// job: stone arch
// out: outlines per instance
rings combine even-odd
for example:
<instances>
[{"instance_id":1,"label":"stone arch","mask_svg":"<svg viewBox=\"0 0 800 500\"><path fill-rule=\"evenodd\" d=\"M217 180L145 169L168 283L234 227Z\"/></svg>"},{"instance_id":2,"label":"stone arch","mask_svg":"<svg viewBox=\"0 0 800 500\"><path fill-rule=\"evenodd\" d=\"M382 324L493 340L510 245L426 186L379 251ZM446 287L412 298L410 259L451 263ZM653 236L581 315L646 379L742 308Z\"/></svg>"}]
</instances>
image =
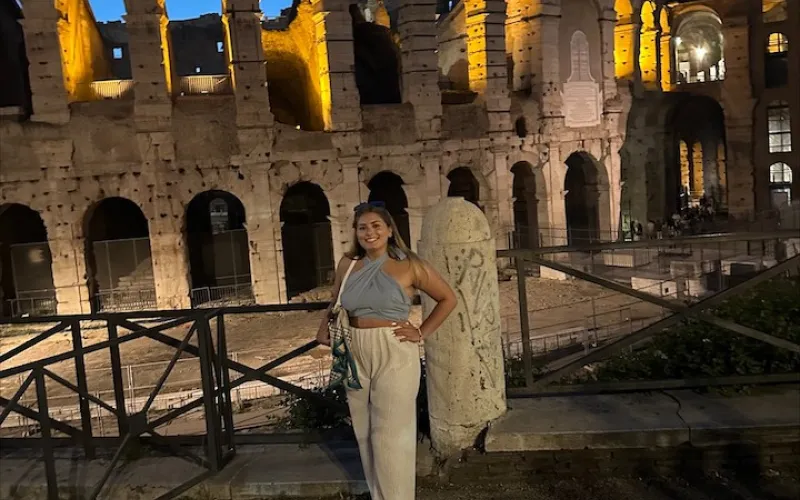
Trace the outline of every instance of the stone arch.
<instances>
[{"instance_id":1,"label":"stone arch","mask_svg":"<svg viewBox=\"0 0 800 500\"><path fill-rule=\"evenodd\" d=\"M566 225L567 244L572 245L578 245L594 242L603 239L603 232L612 229L608 226L610 219L609 183L605 167L601 164L590 154L584 151L577 151L569 155L565 162L567 169L564 181Z\"/></svg>"},{"instance_id":2,"label":"stone arch","mask_svg":"<svg viewBox=\"0 0 800 500\"><path fill-rule=\"evenodd\" d=\"M461 197L481 208L480 204L481 198L481 187L479 182L472 170L469 167L456 167L447 174L447 178L450 182L447 193L447 197Z\"/></svg>"},{"instance_id":3,"label":"stone arch","mask_svg":"<svg viewBox=\"0 0 800 500\"><path fill-rule=\"evenodd\" d=\"M0 81L0 107L16 106L23 109L23 116L29 116L32 111L32 97L30 85L29 66L27 55L24 28L22 24L23 13L21 7L15 2L5 2L0 9L4 10L0 14L4 19L4 27L2 37L6 50L0 51L0 65L6 73Z\"/></svg>"},{"instance_id":4,"label":"stone arch","mask_svg":"<svg viewBox=\"0 0 800 500\"><path fill-rule=\"evenodd\" d=\"M672 42L675 64L675 72L673 81L679 84L723 80L725 76L724 41L722 34L722 20L716 12L707 8L688 9L675 19Z\"/></svg>"},{"instance_id":5,"label":"stone arch","mask_svg":"<svg viewBox=\"0 0 800 500\"><path fill-rule=\"evenodd\" d=\"M39 213L25 205L12 203L0 206L0 316L4 317L52 315L57 314L56 297L52 269L52 259L45 224Z\"/></svg>"},{"instance_id":6,"label":"stone arch","mask_svg":"<svg viewBox=\"0 0 800 500\"><path fill-rule=\"evenodd\" d=\"M300 55L289 50L280 50L280 45L269 45L265 42L266 59L269 70L267 74L270 108L277 122L287 125L298 127L303 130L314 131L324 130L322 104L315 81L316 75L311 74L314 68L309 67L309 63L303 60Z\"/></svg>"},{"instance_id":7,"label":"stone arch","mask_svg":"<svg viewBox=\"0 0 800 500\"><path fill-rule=\"evenodd\" d=\"M356 84L362 105L377 104L398 104L402 102L400 86L401 58L399 49L390 28L366 20L358 5L354 3L349 6L352 23L354 59Z\"/></svg>"},{"instance_id":8,"label":"stone arch","mask_svg":"<svg viewBox=\"0 0 800 500\"><path fill-rule=\"evenodd\" d=\"M319 185L306 181L300 181L288 188L280 204L280 215L286 289L289 299L299 294L333 282L335 271L330 218L331 212L329 202L323 190Z\"/></svg>"},{"instance_id":9,"label":"stone arch","mask_svg":"<svg viewBox=\"0 0 800 500\"><path fill-rule=\"evenodd\" d=\"M245 209L241 200L229 192L217 190L210 190L196 195L186 207L186 233L189 265L190 269L191 299L193 308L202 304L245 304L253 301L248 238Z\"/></svg>"},{"instance_id":10,"label":"stone arch","mask_svg":"<svg viewBox=\"0 0 800 500\"><path fill-rule=\"evenodd\" d=\"M369 191L368 202L381 201L385 203L387 209L394 219L400 233L401 237L406 244L410 244L410 231L408 210L408 201L403 187L404 183L403 179L398 175L392 172L386 171L381 171L370 179L367 185Z\"/></svg>"},{"instance_id":11,"label":"stone arch","mask_svg":"<svg viewBox=\"0 0 800 500\"><path fill-rule=\"evenodd\" d=\"M151 254L148 220L140 207L128 198L110 197L97 202L87 211L84 227L86 247L85 251L87 275L87 285L90 292L92 311L152 309L156 307L155 287Z\"/></svg>"},{"instance_id":12,"label":"stone arch","mask_svg":"<svg viewBox=\"0 0 800 500\"><path fill-rule=\"evenodd\" d=\"M706 96L686 95L671 108L667 118L667 136L669 141L668 156L664 176L664 217L669 216L685 208L708 202L719 212L724 211L727 207L727 174L725 160L725 132L724 113L721 105L714 99ZM682 179L688 175L692 192L687 192Z\"/></svg>"},{"instance_id":13,"label":"stone arch","mask_svg":"<svg viewBox=\"0 0 800 500\"><path fill-rule=\"evenodd\" d=\"M514 164L510 170L513 176L512 185L514 232L513 243L516 248L535 248L539 246L540 240L539 233L540 227L547 224L547 218L546 199L540 199L540 193L545 189L544 181L541 177L541 171L535 171L529 162L521 161Z\"/></svg>"}]
</instances>

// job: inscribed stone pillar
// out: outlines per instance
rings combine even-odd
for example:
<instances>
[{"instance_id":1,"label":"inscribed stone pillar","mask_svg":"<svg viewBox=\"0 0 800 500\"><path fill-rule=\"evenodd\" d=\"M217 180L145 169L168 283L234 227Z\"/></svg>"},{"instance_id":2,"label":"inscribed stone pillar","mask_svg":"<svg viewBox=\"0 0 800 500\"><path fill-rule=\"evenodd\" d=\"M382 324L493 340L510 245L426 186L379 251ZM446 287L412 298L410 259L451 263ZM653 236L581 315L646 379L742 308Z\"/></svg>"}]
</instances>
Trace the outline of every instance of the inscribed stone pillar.
<instances>
[{"instance_id":1,"label":"inscribed stone pillar","mask_svg":"<svg viewBox=\"0 0 800 500\"><path fill-rule=\"evenodd\" d=\"M127 14L124 17L128 37L133 80L137 83L134 93L134 115L139 131L160 131L169 130L171 122L173 83L178 83L174 75L174 65L172 60L167 15L163 0L125 0Z\"/></svg>"},{"instance_id":2,"label":"inscribed stone pillar","mask_svg":"<svg viewBox=\"0 0 800 500\"><path fill-rule=\"evenodd\" d=\"M33 115L30 120L35 121L62 124L69 121L68 97L64 80L61 55L61 47L58 34L57 24L60 17L53 0L26 0L25 5L24 18L21 22L24 30L26 48L29 65L28 69L32 96Z\"/></svg>"},{"instance_id":3,"label":"inscribed stone pillar","mask_svg":"<svg viewBox=\"0 0 800 500\"><path fill-rule=\"evenodd\" d=\"M414 106L417 131L419 140L438 138L440 134L442 113L441 95L438 83L439 73L438 66L436 20L436 0L402 0L398 10L398 29L400 36L403 102L410 103Z\"/></svg>"},{"instance_id":4,"label":"inscribed stone pillar","mask_svg":"<svg viewBox=\"0 0 800 500\"><path fill-rule=\"evenodd\" d=\"M350 2L343 0L312 0L314 11L313 19L315 24L315 44L317 49L321 97L325 129L329 131L353 131L361 129L361 117L360 98L355 79L354 69L355 68L352 27L352 21L349 11Z\"/></svg>"},{"instance_id":5,"label":"inscribed stone pillar","mask_svg":"<svg viewBox=\"0 0 800 500\"><path fill-rule=\"evenodd\" d=\"M425 340L428 400L432 443L438 455L447 457L473 445L479 434L491 421L506 413L506 401L503 356L501 343L498 280L496 264L496 247L488 221L479 209L462 198L448 198L429 209L423 223L422 239L419 245L420 255L430 263L454 289L459 301L457 307L437 331ZM423 308L426 317L436 304L428 297L424 297Z\"/></svg>"},{"instance_id":6,"label":"inscribed stone pillar","mask_svg":"<svg viewBox=\"0 0 800 500\"><path fill-rule=\"evenodd\" d=\"M240 150L248 152L260 144L271 145L268 129L274 124L274 118L270 111L267 84L267 71L261 37L261 15L258 0L223 0L223 25L226 31L226 48L229 55L229 75L232 79L236 106L236 120L239 134Z\"/></svg>"}]
</instances>

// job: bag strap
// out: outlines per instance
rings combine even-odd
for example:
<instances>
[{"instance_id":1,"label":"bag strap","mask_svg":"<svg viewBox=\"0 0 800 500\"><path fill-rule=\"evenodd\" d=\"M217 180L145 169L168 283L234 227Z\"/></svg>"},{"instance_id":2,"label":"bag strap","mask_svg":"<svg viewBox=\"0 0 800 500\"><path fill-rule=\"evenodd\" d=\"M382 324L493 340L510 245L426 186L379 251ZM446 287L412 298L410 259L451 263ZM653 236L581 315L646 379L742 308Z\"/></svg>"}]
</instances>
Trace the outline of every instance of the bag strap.
<instances>
[{"instance_id":1,"label":"bag strap","mask_svg":"<svg viewBox=\"0 0 800 500\"><path fill-rule=\"evenodd\" d=\"M338 292L338 295L333 309L338 309L341 305L341 299L344 288L350 274L356 262L355 258L354 260L351 260L351 263L348 268L344 276Z\"/></svg>"}]
</instances>

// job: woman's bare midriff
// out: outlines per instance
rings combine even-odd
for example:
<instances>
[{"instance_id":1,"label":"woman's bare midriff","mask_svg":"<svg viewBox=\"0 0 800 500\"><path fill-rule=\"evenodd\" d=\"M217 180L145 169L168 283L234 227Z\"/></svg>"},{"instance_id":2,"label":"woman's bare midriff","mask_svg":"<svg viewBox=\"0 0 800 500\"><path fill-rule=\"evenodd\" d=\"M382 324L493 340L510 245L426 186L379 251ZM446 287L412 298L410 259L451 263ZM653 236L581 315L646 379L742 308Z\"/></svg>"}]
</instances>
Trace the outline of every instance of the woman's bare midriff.
<instances>
[{"instance_id":1,"label":"woman's bare midriff","mask_svg":"<svg viewBox=\"0 0 800 500\"><path fill-rule=\"evenodd\" d=\"M397 321L382 319L360 317L362 318L350 317L350 324L352 327L365 329L374 328L382 328L398 326L409 322L407 321Z\"/></svg>"}]
</instances>

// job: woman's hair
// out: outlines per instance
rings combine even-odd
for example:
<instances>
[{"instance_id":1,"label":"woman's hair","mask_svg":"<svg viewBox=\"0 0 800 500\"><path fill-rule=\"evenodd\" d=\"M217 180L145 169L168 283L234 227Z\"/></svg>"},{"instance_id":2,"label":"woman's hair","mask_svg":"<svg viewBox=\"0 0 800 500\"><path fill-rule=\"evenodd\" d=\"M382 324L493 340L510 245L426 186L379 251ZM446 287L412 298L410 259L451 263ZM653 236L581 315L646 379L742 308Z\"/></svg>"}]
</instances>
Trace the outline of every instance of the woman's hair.
<instances>
[{"instance_id":1,"label":"woman's hair","mask_svg":"<svg viewBox=\"0 0 800 500\"><path fill-rule=\"evenodd\" d=\"M351 247L345 256L353 260L360 260L366 256L366 252L359 242L357 234L357 227L359 219L364 215L368 213L373 213L379 216L392 231L392 235L388 241L388 250L389 257L395 260L401 260L408 259L417 280L426 275L425 265L423 261L416 253L411 250L401 237L397 226L392 216L384 206L368 204L362 204L354 211L353 228L353 237Z\"/></svg>"}]
</instances>

